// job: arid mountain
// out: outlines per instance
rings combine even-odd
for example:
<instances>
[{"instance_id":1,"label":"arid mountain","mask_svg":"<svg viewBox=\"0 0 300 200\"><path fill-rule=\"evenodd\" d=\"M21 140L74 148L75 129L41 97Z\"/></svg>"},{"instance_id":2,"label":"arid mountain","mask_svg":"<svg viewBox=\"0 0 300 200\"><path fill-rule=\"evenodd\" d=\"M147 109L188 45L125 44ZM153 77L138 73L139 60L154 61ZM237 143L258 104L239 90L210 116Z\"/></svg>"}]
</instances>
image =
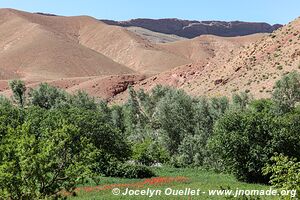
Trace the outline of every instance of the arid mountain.
<instances>
[{"instance_id":1,"label":"arid mountain","mask_svg":"<svg viewBox=\"0 0 300 200\"><path fill-rule=\"evenodd\" d=\"M107 25L101 22L94 21L94 24L88 25L90 26L85 25L80 31L79 42L83 45L87 47L105 55L111 58L115 61L122 64L127 66L136 71L145 74L156 74L173 68L177 66L191 62L191 60L173 54L143 38L121 27Z\"/></svg>"},{"instance_id":2,"label":"arid mountain","mask_svg":"<svg viewBox=\"0 0 300 200\"><path fill-rule=\"evenodd\" d=\"M180 37L175 35L160 33L152 31L139 27L127 27L126 29L146 39L152 43L166 43L173 42L177 41L186 40L187 38Z\"/></svg>"},{"instance_id":3,"label":"arid mountain","mask_svg":"<svg viewBox=\"0 0 300 200\"><path fill-rule=\"evenodd\" d=\"M209 60L213 58L223 58L234 53L235 50L243 46L256 41L264 36L266 34L252 34L252 35L236 37L222 37L210 35L203 35L192 39L169 43L164 44L160 44L161 47L179 56L181 56L194 61L195 62L201 62Z\"/></svg>"},{"instance_id":4,"label":"arid mountain","mask_svg":"<svg viewBox=\"0 0 300 200\"><path fill-rule=\"evenodd\" d=\"M0 90L3 94L8 93L8 89L7 80L11 79L20 78L25 80L29 87L34 87L40 82L48 82L52 84L56 84L70 91L75 91L71 88L86 89L93 95L109 97L125 89L128 85L145 78L143 74L156 74L180 65L191 62L191 60L176 55L121 27L110 26L95 19L87 16L71 17L56 16L49 14L34 14L11 9L0 9Z\"/></svg>"},{"instance_id":5,"label":"arid mountain","mask_svg":"<svg viewBox=\"0 0 300 200\"><path fill-rule=\"evenodd\" d=\"M208 35L204 35L193 39L164 44L160 44L165 48L174 53L188 58L193 60L195 62L184 65L159 74L143 80L135 85L135 89L143 89L147 91L159 84L162 85L166 85L178 88L182 88L196 96L199 95L203 95L202 91L206 91L208 89L205 84L211 81L210 79L202 80L203 84L193 83L200 80L206 74L210 74L220 66L224 65L230 58L246 46L251 44L267 35L268 34L252 34L254 35L235 37L223 37ZM114 98L114 102L121 102L127 98L127 91L118 95Z\"/></svg>"},{"instance_id":6,"label":"arid mountain","mask_svg":"<svg viewBox=\"0 0 300 200\"><path fill-rule=\"evenodd\" d=\"M272 33L257 38L256 42L246 42L247 41L252 41L242 37L233 39L242 41L244 40L246 43L233 51L226 49L205 62L194 63L182 66L144 80L135 85L136 89L142 88L148 90L158 84L167 85L183 89L189 93L196 96L200 95L217 96L224 95L230 97L233 93L240 92L250 92L256 97L270 97L275 82L283 75L295 70L300 71L300 18L299 18ZM126 92L115 97L115 102L123 101L126 97ZM174 43L169 46L178 46ZM220 40L223 42L227 40ZM179 52L183 50L179 49Z\"/></svg>"},{"instance_id":7,"label":"arid mountain","mask_svg":"<svg viewBox=\"0 0 300 200\"><path fill-rule=\"evenodd\" d=\"M283 75L295 70L300 71L300 17L285 26L253 43L243 48L231 57L224 64L211 62L209 66L215 69L211 72L207 71L204 73L192 83L193 87L189 87L185 86L185 89L192 94L198 94L200 93L212 95L225 95L229 96L234 92L250 92L257 97L269 97L273 89L274 83ZM207 88L204 90L199 90L199 88Z\"/></svg>"},{"instance_id":8,"label":"arid mountain","mask_svg":"<svg viewBox=\"0 0 300 200\"><path fill-rule=\"evenodd\" d=\"M234 37L225 37L210 35L204 35L191 39L151 31L143 28L111 26L89 16L68 17L45 14L35 14L9 9L0 9L0 93L9 96L8 79L22 78L29 87L35 87L42 81L66 89L69 93L78 90L85 90L91 95L117 102L125 99L128 85L147 90L158 84L169 85L183 89L193 95L224 95L231 96L232 92L242 91L251 92L256 96L261 97L268 96L272 90L272 85L281 75L293 70L299 70L300 56L299 36L300 28L300 18L270 34L263 33ZM229 27L236 27L237 23L210 22L200 23ZM254 24L256 26L271 31L271 26ZM248 28L244 28L239 32L246 34Z\"/></svg>"},{"instance_id":9,"label":"arid mountain","mask_svg":"<svg viewBox=\"0 0 300 200\"><path fill-rule=\"evenodd\" d=\"M139 27L147 29L156 32L168 34L173 34L181 37L192 38L202 35L206 34L231 37L234 36L240 36L252 34L257 33L270 33L282 26L278 24L272 25L265 23L246 22L236 21L229 22L219 21L194 21L175 19L133 19L128 21L123 21L101 20L110 25L115 25L125 27Z\"/></svg>"},{"instance_id":10,"label":"arid mountain","mask_svg":"<svg viewBox=\"0 0 300 200\"><path fill-rule=\"evenodd\" d=\"M35 14L9 9L0 9L0 16L1 20L0 27L0 49L1 79L6 79L20 77L52 78L120 74L138 72L138 73L155 74L192 61L175 55L155 45L135 34L123 28L107 25L93 18L85 16L75 17L70 17L54 16Z\"/></svg>"},{"instance_id":11,"label":"arid mountain","mask_svg":"<svg viewBox=\"0 0 300 200\"><path fill-rule=\"evenodd\" d=\"M68 18L64 17L47 17L9 9L0 9L0 79L22 78L31 79L52 79L69 77L88 76L116 74L124 74L131 73L134 71L125 66L115 62L111 59L78 43L75 35L78 30L77 28L80 24L89 19L85 17Z\"/></svg>"}]
</instances>

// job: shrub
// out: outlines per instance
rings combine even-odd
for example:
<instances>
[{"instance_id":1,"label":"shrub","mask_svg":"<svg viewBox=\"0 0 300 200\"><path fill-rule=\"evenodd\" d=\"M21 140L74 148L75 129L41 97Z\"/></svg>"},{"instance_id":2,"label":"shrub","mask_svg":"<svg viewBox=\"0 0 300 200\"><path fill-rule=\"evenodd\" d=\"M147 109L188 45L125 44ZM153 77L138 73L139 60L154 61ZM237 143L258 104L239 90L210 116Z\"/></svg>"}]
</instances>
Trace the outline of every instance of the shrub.
<instances>
[{"instance_id":1,"label":"shrub","mask_svg":"<svg viewBox=\"0 0 300 200\"><path fill-rule=\"evenodd\" d=\"M278 70L282 70L283 68L283 66L282 65L278 65L277 68Z\"/></svg>"},{"instance_id":2,"label":"shrub","mask_svg":"<svg viewBox=\"0 0 300 200\"><path fill-rule=\"evenodd\" d=\"M65 91L61 90L46 83L42 83L35 89L30 89L29 94L28 92L29 98L29 103L32 105L38 106L42 108L49 109L59 105L61 103L67 102L66 101L67 95Z\"/></svg>"},{"instance_id":3,"label":"shrub","mask_svg":"<svg viewBox=\"0 0 300 200\"><path fill-rule=\"evenodd\" d=\"M21 107L24 107L25 103L25 97L26 87L24 81L18 80L13 80L9 82L9 85L13 93L13 100L18 103Z\"/></svg>"},{"instance_id":4,"label":"shrub","mask_svg":"<svg viewBox=\"0 0 300 200\"><path fill-rule=\"evenodd\" d=\"M268 164L263 170L264 174L268 175L271 174L270 183L273 185L278 188L286 190L296 190L297 194L296 198L300 196L300 162L297 162L297 159L292 159L282 154L281 154L271 158L272 164ZM289 197L286 199L290 199L291 198ZM295 197L296 196L291 196L291 197Z\"/></svg>"},{"instance_id":5,"label":"shrub","mask_svg":"<svg viewBox=\"0 0 300 200\"><path fill-rule=\"evenodd\" d=\"M285 113L290 111L295 107L296 103L300 101L300 77L299 73L294 71L284 76L278 81L276 82L273 94L272 93L272 98L273 100L276 104L277 112L280 113Z\"/></svg>"},{"instance_id":6,"label":"shrub","mask_svg":"<svg viewBox=\"0 0 300 200\"><path fill-rule=\"evenodd\" d=\"M202 166L203 162L204 155L206 154L205 150L206 140L199 135L195 135L193 136L187 135L189 136L186 136L179 147L179 158L178 163L181 167L192 166Z\"/></svg>"},{"instance_id":7,"label":"shrub","mask_svg":"<svg viewBox=\"0 0 300 200\"><path fill-rule=\"evenodd\" d=\"M270 127L271 121L267 113L262 113L246 110L243 111L237 110L235 111L231 111L227 113L217 121L214 130L214 134L209 143L209 146L214 155L219 155L224 162L228 170L236 176L238 180L250 182L261 182L265 183L268 181L267 177L264 177L261 170L270 157L270 153L268 146L271 136Z\"/></svg>"},{"instance_id":8,"label":"shrub","mask_svg":"<svg viewBox=\"0 0 300 200\"><path fill-rule=\"evenodd\" d=\"M146 140L140 143L140 142L133 144L132 149L132 158L136 161L144 165L150 166L156 163L164 163L168 161L169 156L167 152L162 145L159 145L158 142L153 141L150 139L146 139Z\"/></svg>"},{"instance_id":9,"label":"shrub","mask_svg":"<svg viewBox=\"0 0 300 200\"><path fill-rule=\"evenodd\" d=\"M25 123L15 129L9 129L8 133L2 142L0 148L0 199L57 199L61 190L72 192L81 180L91 174L91 169L94 162L94 156L96 152L93 146L85 137L80 135L77 127L63 123L59 123L57 128L44 130L38 134L33 133L29 123Z\"/></svg>"},{"instance_id":10,"label":"shrub","mask_svg":"<svg viewBox=\"0 0 300 200\"><path fill-rule=\"evenodd\" d=\"M122 166L123 176L120 177L131 178L149 178L155 176L155 173L148 167L141 165L123 164Z\"/></svg>"},{"instance_id":11,"label":"shrub","mask_svg":"<svg viewBox=\"0 0 300 200\"><path fill-rule=\"evenodd\" d=\"M290 113L279 116L274 115L272 111L274 105L268 100L257 100L249 104L249 108L243 111L239 110L233 110L227 113L216 122L214 129L213 137L210 139L209 146L211 150L215 155L219 155L224 162L228 170L234 174L239 180L250 182L260 182L264 183L268 182L269 177L262 173L262 169L269 161L275 152L284 154L293 157L300 158L300 136L298 133L300 129L299 121L300 119L300 111L296 110Z\"/></svg>"},{"instance_id":12,"label":"shrub","mask_svg":"<svg viewBox=\"0 0 300 200\"><path fill-rule=\"evenodd\" d=\"M135 179L142 178L149 178L155 176L155 174L150 168L143 165L139 165L133 164L123 163L116 161L112 161L107 165L106 166L106 170L102 171L105 176L113 177L132 178L137 178Z\"/></svg>"}]
</instances>

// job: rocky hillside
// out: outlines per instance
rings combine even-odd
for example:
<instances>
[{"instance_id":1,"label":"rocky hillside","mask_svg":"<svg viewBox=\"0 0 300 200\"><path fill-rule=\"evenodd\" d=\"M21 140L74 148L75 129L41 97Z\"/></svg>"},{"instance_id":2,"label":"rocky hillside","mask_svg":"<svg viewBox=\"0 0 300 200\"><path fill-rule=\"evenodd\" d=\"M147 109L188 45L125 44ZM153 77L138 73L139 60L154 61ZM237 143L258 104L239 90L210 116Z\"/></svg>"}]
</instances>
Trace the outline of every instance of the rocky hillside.
<instances>
[{"instance_id":1,"label":"rocky hillside","mask_svg":"<svg viewBox=\"0 0 300 200\"><path fill-rule=\"evenodd\" d=\"M220 36L240 36L252 34L257 33L270 33L282 26L278 24L272 25L265 23L246 22L236 21L229 22L219 21L194 21L175 19L133 19L128 21L123 21L101 20L105 23L111 25L115 25L125 27L131 27L131 26L144 28L153 31L161 33L169 34L173 34L181 37L192 38L205 34L208 34Z\"/></svg>"},{"instance_id":2,"label":"rocky hillside","mask_svg":"<svg viewBox=\"0 0 300 200\"><path fill-rule=\"evenodd\" d=\"M193 84L195 88L191 87L187 90L193 94L199 93L199 86L205 86L206 90L202 92L212 95L222 94L223 95L229 95L234 92L250 92L257 97L270 97L275 81L282 77L283 75L295 70L300 71L300 18L298 18L278 30L243 48L239 52L228 58L226 63L223 64L211 62L209 66L215 70L204 74L196 80ZM203 79L208 81L204 84Z\"/></svg>"},{"instance_id":3,"label":"rocky hillside","mask_svg":"<svg viewBox=\"0 0 300 200\"><path fill-rule=\"evenodd\" d=\"M225 40L219 40L218 43L222 50L214 51L214 55L205 61L207 62L196 62L173 69L142 81L134 87L137 89L149 90L158 84L171 86L183 89L190 94L196 96L202 95L211 96L218 96L223 95L231 97L233 93L244 92L249 93L258 98L270 97L275 83L283 75L295 70L300 72L300 18L299 18L269 34L265 34L260 37L258 36L256 42L254 38L245 40L238 48L229 48L234 46L224 44ZM120 94L115 98L115 102L119 102L126 99L126 94ZM179 45L170 43L165 45L170 47ZM172 48L181 53L181 48ZM202 36L192 40L199 41ZM184 41L180 41L176 44L183 43ZM240 42L244 37L240 37ZM186 41L188 43L192 41Z\"/></svg>"}]
</instances>

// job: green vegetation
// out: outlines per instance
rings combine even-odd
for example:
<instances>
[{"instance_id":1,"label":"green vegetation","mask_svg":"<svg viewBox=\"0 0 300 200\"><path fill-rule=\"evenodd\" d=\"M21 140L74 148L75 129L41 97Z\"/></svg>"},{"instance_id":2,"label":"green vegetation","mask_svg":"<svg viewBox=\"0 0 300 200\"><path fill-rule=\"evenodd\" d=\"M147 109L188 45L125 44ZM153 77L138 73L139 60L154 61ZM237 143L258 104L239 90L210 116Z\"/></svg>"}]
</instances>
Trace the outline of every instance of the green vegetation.
<instances>
[{"instance_id":1,"label":"green vegetation","mask_svg":"<svg viewBox=\"0 0 300 200\"><path fill-rule=\"evenodd\" d=\"M17 103L22 107L24 106L25 102L25 96L26 88L24 82L20 80L14 80L10 82L9 81L9 85L13 93L13 100Z\"/></svg>"},{"instance_id":2,"label":"green vegetation","mask_svg":"<svg viewBox=\"0 0 300 200\"><path fill-rule=\"evenodd\" d=\"M207 189L215 189L250 185L241 182L271 184L279 188L300 190L296 186L299 182L299 167L300 151L300 108L298 104L300 100L300 74L293 72L286 75L276 83L271 99L255 100L249 93L234 94L231 101L226 97L191 97L183 91L167 87L157 86L148 93L142 90L136 91L130 87L128 101L123 105L108 106L105 101L98 101L81 91L71 95L62 90L44 83L26 93L27 89L22 81L15 80L9 83L13 93L13 101L0 97L0 199L16 199L20 200L43 199L61 199L66 194L81 194L75 188L85 184L87 180L93 180L98 185L103 185L103 180L119 180L111 177L130 178L134 182L138 182L140 178L161 177L166 169L178 171L179 176L187 176L190 182L174 183L174 187L181 188L185 186ZM209 180L210 176L217 182L220 176L220 183L196 179L202 176ZM111 195L110 191L102 191L102 195ZM234 174L236 180L224 174ZM163 166L160 170L152 166ZM251 185L256 188L265 186ZM212 170L222 174L216 175Z\"/></svg>"},{"instance_id":3,"label":"green vegetation","mask_svg":"<svg viewBox=\"0 0 300 200\"><path fill-rule=\"evenodd\" d=\"M198 168L176 168L165 167L161 168L154 168L155 173L160 177L172 177L174 178L179 177L178 181L174 181L163 184L160 183L160 179L156 179L158 184L142 184L146 179L119 179L107 177L100 177L101 181L100 185L97 185L91 182L79 187L76 196L68 196L68 199L73 200L104 200L109 199L116 200L120 199L131 200L138 200L161 199L165 200L182 199L196 199L203 200L212 199L216 200L227 199L267 199L265 200L277 199L277 197L264 197L260 198L258 197L248 198L244 196L241 196L237 198L230 196L209 196L207 193L210 190L235 190L238 188L248 190L266 190L270 189L270 186L257 184L251 184L237 181L233 176L225 174L219 174L212 171L203 170ZM164 195L158 196L154 196L150 198L147 196L127 196L113 195L111 190L115 187L119 187L123 193L127 187L131 188L144 189L150 188L164 191L167 188L180 189L191 188L195 189L199 188L206 193L196 197L190 197L168 196ZM103 188L107 187L107 189L97 189L96 185L99 188ZM187 179L180 179L180 177L184 177ZM132 186L136 184L136 187Z\"/></svg>"},{"instance_id":4,"label":"green vegetation","mask_svg":"<svg viewBox=\"0 0 300 200\"><path fill-rule=\"evenodd\" d=\"M298 192L298 199L300 196L299 192L300 190L300 175L299 177L300 171L300 162L297 162L297 159L290 159L289 157L281 155L277 155L273 157L272 158L271 160L275 162L272 164L268 164L263 170L265 174L272 174L270 182L277 187L280 188L288 190L291 189L296 189Z\"/></svg>"},{"instance_id":5,"label":"green vegetation","mask_svg":"<svg viewBox=\"0 0 300 200\"><path fill-rule=\"evenodd\" d=\"M279 110L277 111L284 113L290 112L295 108L295 104L300 101L300 75L296 72L292 72L285 76L280 80L276 82L275 89L273 93L273 100L276 104L276 106Z\"/></svg>"}]
</instances>

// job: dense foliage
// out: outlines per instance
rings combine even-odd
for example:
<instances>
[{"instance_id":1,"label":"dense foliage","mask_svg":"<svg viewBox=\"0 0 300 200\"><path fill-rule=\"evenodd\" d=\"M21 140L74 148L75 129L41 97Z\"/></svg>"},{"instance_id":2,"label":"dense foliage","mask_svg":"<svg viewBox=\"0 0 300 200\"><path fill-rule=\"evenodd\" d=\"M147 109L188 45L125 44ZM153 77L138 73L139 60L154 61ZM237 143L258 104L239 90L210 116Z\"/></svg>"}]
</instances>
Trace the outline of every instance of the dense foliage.
<instances>
[{"instance_id":1,"label":"dense foliage","mask_svg":"<svg viewBox=\"0 0 300 200\"><path fill-rule=\"evenodd\" d=\"M273 152L282 153L288 156L295 156L300 157L300 134L295 130L299 130L299 121L300 113L296 111L292 114L286 114L282 116L275 116L272 112L269 101L265 100L258 100L249 105L249 108L243 111L239 110L233 110L227 113L221 118L217 122L214 129L214 135L210 141L210 146L213 152L214 151L224 160L226 167L238 177L236 178L249 182L267 182L269 177L263 175L262 170L264 166L275 153Z\"/></svg>"},{"instance_id":2,"label":"dense foliage","mask_svg":"<svg viewBox=\"0 0 300 200\"><path fill-rule=\"evenodd\" d=\"M43 83L34 89L27 89L22 81L12 81L10 85L13 93L13 101L0 97L0 198L19 199L35 199L58 198L62 190L73 191L77 184L84 180L88 176L109 176L133 178L142 178L156 176L148 166L172 165L176 167L198 167L214 169L220 171L232 173L240 180L251 182L271 183L284 188L293 187L288 178L294 176L299 176L298 164L293 160L288 162L285 157L276 158L276 167L271 158L277 153L300 160L300 126L299 87L300 79L298 73L292 72L276 83L273 95L271 99L254 100L248 93L234 94L231 101L225 97L191 97L183 91L161 86L157 86L147 93L142 90L136 91L130 87L128 101L123 105L108 106L105 101L98 101L81 91L71 95L62 90ZM295 171L280 172L288 167L292 167ZM283 174L287 179L280 178Z\"/></svg>"},{"instance_id":3,"label":"dense foliage","mask_svg":"<svg viewBox=\"0 0 300 200\"><path fill-rule=\"evenodd\" d=\"M126 140L121 130L115 127L112 119L111 110L104 102L98 103L84 92L79 92L73 95L69 95L60 89L50 86L46 84L42 84L35 89L30 89L28 96L23 96L26 94L18 95L20 91L24 92L26 90L13 89L17 87L24 88L23 82L13 81L11 85L14 94L14 100L20 100L21 96L23 100L27 99L26 104L19 101L13 101L17 104L14 105L8 100L3 97L0 98L0 190L0 199L34 199L59 198L62 190L72 192L78 184L82 182L87 177L92 177L102 175L111 175L105 170L115 163L124 163L131 158L131 149ZM151 170L143 166L135 166L117 165L118 170L123 172L116 175L132 178L141 178L154 175Z\"/></svg>"},{"instance_id":4,"label":"dense foliage","mask_svg":"<svg viewBox=\"0 0 300 200\"><path fill-rule=\"evenodd\" d=\"M284 189L287 190L297 190L297 194L296 198L300 196L300 162L297 162L297 159L294 158L292 159L282 154L275 156L271 158L272 163L267 165L262 171L266 174L271 174L271 183L278 188Z\"/></svg>"}]
</instances>

